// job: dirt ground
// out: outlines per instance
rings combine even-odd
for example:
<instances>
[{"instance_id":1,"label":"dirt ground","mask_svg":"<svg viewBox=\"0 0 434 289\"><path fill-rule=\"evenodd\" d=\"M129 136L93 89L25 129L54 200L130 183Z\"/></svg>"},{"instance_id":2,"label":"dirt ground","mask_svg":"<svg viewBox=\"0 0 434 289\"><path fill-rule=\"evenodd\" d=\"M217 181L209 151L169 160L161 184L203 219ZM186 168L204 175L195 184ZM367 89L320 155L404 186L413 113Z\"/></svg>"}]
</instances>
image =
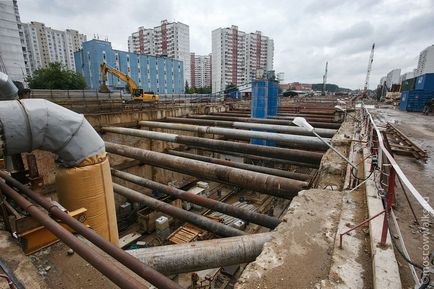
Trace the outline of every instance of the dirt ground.
<instances>
[{"instance_id":1,"label":"dirt ground","mask_svg":"<svg viewBox=\"0 0 434 289\"><path fill-rule=\"evenodd\" d=\"M429 158L426 164L411 157L395 155L395 158L401 168L408 178L423 197L426 197L430 205L434 206L434 115L425 116L420 113L403 112L392 108L383 108L373 110L373 116L378 125L385 125L387 121L393 124L423 149L428 150ZM418 264L422 264L423 253L422 246L423 246L422 233L426 230L422 227L423 223L423 211L413 196L407 191L411 203L414 209L419 225L415 221L414 217L399 183L397 181L397 189L395 211L406 246L412 259ZM395 251L399 265L402 283L404 289L413 288L414 284L409 268L405 260ZM429 221L427 231L429 238L430 250L434 250L433 224L432 219ZM393 237L397 238L397 234Z\"/></svg>"}]
</instances>

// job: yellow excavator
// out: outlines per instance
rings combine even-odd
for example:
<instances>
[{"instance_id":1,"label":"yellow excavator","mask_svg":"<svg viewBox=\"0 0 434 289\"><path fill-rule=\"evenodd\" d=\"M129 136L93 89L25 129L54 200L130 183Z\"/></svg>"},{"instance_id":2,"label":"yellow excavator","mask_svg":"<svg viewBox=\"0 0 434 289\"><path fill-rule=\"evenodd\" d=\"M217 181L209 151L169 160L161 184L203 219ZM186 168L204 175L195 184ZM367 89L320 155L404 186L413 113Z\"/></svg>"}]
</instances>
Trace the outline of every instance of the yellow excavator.
<instances>
[{"instance_id":1,"label":"yellow excavator","mask_svg":"<svg viewBox=\"0 0 434 289\"><path fill-rule=\"evenodd\" d=\"M102 77L102 83L99 89L100 92L110 92L106 84L107 80L107 73L111 73L113 75L117 77L121 80L127 83L128 90L131 94L132 100L136 101L149 102L159 102L159 96L153 92L144 92L143 88L138 88L136 84L133 79L126 74L114 68L110 67L105 63L101 63L100 70Z\"/></svg>"}]
</instances>

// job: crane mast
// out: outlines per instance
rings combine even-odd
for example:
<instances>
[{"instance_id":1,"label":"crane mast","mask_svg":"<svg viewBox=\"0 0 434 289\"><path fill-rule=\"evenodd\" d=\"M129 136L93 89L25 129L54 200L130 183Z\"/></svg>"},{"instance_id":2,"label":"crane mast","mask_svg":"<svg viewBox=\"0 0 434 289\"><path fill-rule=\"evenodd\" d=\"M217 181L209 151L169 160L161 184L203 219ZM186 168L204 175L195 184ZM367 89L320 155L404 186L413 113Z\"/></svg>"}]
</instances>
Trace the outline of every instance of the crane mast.
<instances>
[{"instance_id":1,"label":"crane mast","mask_svg":"<svg viewBox=\"0 0 434 289\"><path fill-rule=\"evenodd\" d=\"M323 76L323 82L322 95L325 95L326 93L327 76L328 72L328 62L327 60L325 67L325 72Z\"/></svg>"},{"instance_id":2,"label":"crane mast","mask_svg":"<svg viewBox=\"0 0 434 289\"><path fill-rule=\"evenodd\" d=\"M374 55L375 43L373 43L371 50L371 52L369 58L367 72L364 88L363 92L363 96L367 96L367 92L369 83L369 80L371 72Z\"/></svg>"}]
</instances>

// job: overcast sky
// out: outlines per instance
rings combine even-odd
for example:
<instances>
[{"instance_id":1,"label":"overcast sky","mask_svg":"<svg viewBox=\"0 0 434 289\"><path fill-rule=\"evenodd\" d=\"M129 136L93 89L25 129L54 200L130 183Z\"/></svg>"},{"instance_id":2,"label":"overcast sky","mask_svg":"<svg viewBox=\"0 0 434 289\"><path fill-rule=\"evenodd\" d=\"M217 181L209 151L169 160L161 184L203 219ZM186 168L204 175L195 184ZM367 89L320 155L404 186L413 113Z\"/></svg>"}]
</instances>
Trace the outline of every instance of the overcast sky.
<instances>
[{"instance_id":1,"label":"overcast sky","mask_svg":"<svg viewBox=\"0 0 434 289\"><path fill-rule=\"evenodd\" d=\"M97 33L102 40L107 37L115 49L127 50L127 37L140 26L149 27L159 26L161 20L179 21L189 25L191 51L201 55L211 53L211 30L237 24L239 29L246 32L260 31L274 39L275 48L274 57L274 67L277 72L285 72L285 82L297 81L311 83L321 83L325 62L329 62L328 82L355 89L363 87L372 43L376 44L370 87L375 88L381 77L394 68L401 68L403 73L409 71L417 66L419 52L428 46L434 44L434 0L389 0L385 1L371 0L321 0L317 1L299 0L225 0L221 1L189 0L176 1L164 0L130 0L126 1L116 0L17 0L22 22L38 21L56 29L75 29L87 35L89 40Z\"/></svg>"}]
</instances>

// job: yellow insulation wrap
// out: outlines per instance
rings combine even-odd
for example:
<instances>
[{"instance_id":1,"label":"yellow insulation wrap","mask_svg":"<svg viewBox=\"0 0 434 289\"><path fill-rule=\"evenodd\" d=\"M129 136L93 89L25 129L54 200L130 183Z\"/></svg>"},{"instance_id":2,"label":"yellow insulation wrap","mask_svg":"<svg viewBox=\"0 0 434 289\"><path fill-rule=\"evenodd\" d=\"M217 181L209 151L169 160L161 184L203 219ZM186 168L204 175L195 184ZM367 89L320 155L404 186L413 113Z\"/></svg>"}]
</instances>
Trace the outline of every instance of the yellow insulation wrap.
<instances>
[{"instance_id":1,"label":"yellow insulation wrap","mask_svg":"<svg viewBox=\"0 0 434 289\"><path fill-rule=\"evenodd\" d=\"M67 168L59 168L56 175L56 180L57 192L60 204L70 211L83 207L87 209L87 220L91 227L100 235L114 244L119 246L119 242L112 180L110 170L109 162L105 154L92 157L81 162L81 167Z\"/></svg>"}]
</instances>

